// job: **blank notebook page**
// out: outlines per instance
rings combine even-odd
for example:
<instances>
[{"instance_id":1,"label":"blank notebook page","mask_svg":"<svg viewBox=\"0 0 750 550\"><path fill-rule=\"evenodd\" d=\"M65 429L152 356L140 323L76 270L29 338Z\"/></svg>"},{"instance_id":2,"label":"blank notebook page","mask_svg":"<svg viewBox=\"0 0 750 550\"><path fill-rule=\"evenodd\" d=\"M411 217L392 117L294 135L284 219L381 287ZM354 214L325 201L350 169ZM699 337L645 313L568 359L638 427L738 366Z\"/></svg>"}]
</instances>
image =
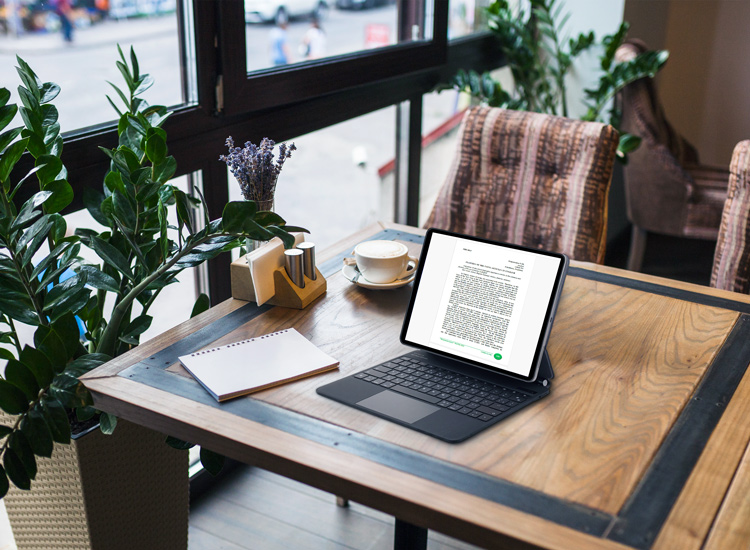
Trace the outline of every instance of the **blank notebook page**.
<instances>
[{"instance_id":1,"label":"blank notebook page","mask_svg":"<svg viewBox=\"0 0 750 550\"><path fill-rule=\"evenodd\" d=\"M219 347L200 351L189 355L179 357L180 362L193 377L219 401L261 390L308 376L335 369L339 362L325 353L294 329L290 328L285 330Z\"/></svg>"}]
</instances>

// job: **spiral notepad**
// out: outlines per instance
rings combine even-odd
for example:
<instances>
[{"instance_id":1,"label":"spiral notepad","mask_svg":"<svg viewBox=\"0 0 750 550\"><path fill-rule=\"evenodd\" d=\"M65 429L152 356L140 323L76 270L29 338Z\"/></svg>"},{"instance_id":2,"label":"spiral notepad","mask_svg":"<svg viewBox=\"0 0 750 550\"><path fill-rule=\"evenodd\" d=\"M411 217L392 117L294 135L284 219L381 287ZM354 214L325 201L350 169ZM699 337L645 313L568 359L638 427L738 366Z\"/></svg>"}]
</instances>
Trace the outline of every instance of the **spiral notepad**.
<instances>
[{"instance_id":1,"label":"spiral notepad","mask_svg":"<svg viewBox=\"0 0 750 550\"><path fill-rule=\"evenodd\" d=\"M294 329L290 328L285 330L215 348L200 351L178 358L187 371L218 401L225 400L335 369L339 363L316 346Z\"/></svg>"}]
</instances>

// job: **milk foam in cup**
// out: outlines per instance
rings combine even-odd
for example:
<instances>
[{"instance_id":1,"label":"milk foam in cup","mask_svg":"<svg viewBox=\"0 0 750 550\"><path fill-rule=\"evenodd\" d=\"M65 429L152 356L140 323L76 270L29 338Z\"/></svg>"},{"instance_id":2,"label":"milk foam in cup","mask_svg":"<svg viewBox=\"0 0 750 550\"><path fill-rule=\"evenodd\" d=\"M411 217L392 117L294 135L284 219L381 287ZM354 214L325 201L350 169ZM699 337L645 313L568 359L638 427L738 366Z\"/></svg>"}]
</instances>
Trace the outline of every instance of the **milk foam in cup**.
<instances>
[{"instance_id":1,"label":"milk foam in cup","mask_svg":"<svg viewBox=\"0 0 750 550\"><path fill-rule=\"evenodd\" d=\"M416 266L416 260L409 257L407 245L395 241L377 240L363 242L357 245L354 250L354 254L358 269L367 281L378 284L385 284L406 277L413 272Z\"/></svg>"}]
</instances>

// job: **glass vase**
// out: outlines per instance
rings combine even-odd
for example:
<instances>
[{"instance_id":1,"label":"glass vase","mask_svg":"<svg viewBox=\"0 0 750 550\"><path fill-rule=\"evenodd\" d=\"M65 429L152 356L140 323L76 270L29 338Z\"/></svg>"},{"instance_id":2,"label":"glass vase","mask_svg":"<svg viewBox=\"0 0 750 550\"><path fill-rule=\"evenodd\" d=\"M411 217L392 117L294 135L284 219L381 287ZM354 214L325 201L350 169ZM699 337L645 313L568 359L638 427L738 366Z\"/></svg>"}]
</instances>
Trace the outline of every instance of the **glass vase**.
<instances>
[{"instance_id":1,"label":"glass vase","mask_svg":"<svg viewBox=\"0 0 750 550\"><path fill-rule=\"evenodd\" d=\"M266 200L256 200L257 208L258 211L267 211L274 212L275 205L274 198ZM251 239L245 239L245 245L246 253L249 253L265 244L267 241Z\"/></svg>"}]
</instances>

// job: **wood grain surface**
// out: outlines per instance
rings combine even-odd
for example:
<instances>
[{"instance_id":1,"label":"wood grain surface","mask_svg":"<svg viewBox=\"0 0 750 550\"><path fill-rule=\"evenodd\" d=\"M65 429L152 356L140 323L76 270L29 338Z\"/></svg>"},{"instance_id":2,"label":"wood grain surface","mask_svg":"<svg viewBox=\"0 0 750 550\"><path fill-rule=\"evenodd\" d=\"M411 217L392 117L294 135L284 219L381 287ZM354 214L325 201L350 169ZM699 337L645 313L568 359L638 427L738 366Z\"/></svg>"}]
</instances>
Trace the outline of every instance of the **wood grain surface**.
<instances>
[{"instance_id":1,"label":"wood grain surface","mask_svg":"<svg viewBox=\"0 0 750 550\"><path fill-rule=\"evenodd\" d=\"M209 344L214 346L293 327L340 362L340 370L241 398L260 400L581 505L616 515L641 478L672 425L692 395L740 314L735 312L577 277L567 279L548 349L555 372L551 395L461 444L451 445L316 395L315 387L409 351L397 341L411 287L385 291L367 290L351 284L338 272L328 278L328 293L303 311L276 307ZM469 542L495 547L512 539L548 548L614 548L620 546L466 494L335 450L119 377L115 374L245 303L232 299L85 376L85 381L103 409L274 471L398 515L418 525L430 525L454 537L468 533ZM722 446L736 436L741 439L739 451L726 458L726 469L733 471L744 451L749 433L732 431L731 418L747 417L743 408L725 415L707 448L718 460ZM699 493L683 493L665 528L687 529ZM614 275L672 286L671 281L575 262L579 266ZM376 226L354 236L335 249L319 255L320 262L350 248L384 226ZM746 297L676 282L674 287L743 302ZM709 509L717 510L730 479L722 472L723 489L717 485ZM691 483L715 483L702 457L694 475L706 476ZM362 468L375 467L376 479L362 481ZM700 524L696 538L704 541L709 525ZM179 377L181 368L175 364L168 369ZM448 494L455 502L441 502ZM728 507L725 521L733 521Z\"/></svg>"},{"instance_id":2,"label":"wood grain surface","mask_svg":"<svg viewBox=\"0 0 750 550\"><path fill-rule=\"evenodd\" d=\"M727 529L728 525L738 517L742 518L741 522L745 524L738 532L746 537L744 545L727 544L723 546L714 544L712 548L747 548L750 541L750 527L747 523L750 510L744 510L739 514L740 508L748 506L747 497L750 481L750 472L746 463L750 461L745 445L750 437L750 423L746 422L750 414L750 370L743 378L721 419L708 441L702 454L653 546L654 550L666 550L672 548L691 550L701 548L718 511L722 507L719 524L713 527L712 538L716 540L725 540L734 527ZM732 483L741 460L743 464L737 479L732 486L733 495L724 502L728 487Z\"/></svg>"}]
</instances>

